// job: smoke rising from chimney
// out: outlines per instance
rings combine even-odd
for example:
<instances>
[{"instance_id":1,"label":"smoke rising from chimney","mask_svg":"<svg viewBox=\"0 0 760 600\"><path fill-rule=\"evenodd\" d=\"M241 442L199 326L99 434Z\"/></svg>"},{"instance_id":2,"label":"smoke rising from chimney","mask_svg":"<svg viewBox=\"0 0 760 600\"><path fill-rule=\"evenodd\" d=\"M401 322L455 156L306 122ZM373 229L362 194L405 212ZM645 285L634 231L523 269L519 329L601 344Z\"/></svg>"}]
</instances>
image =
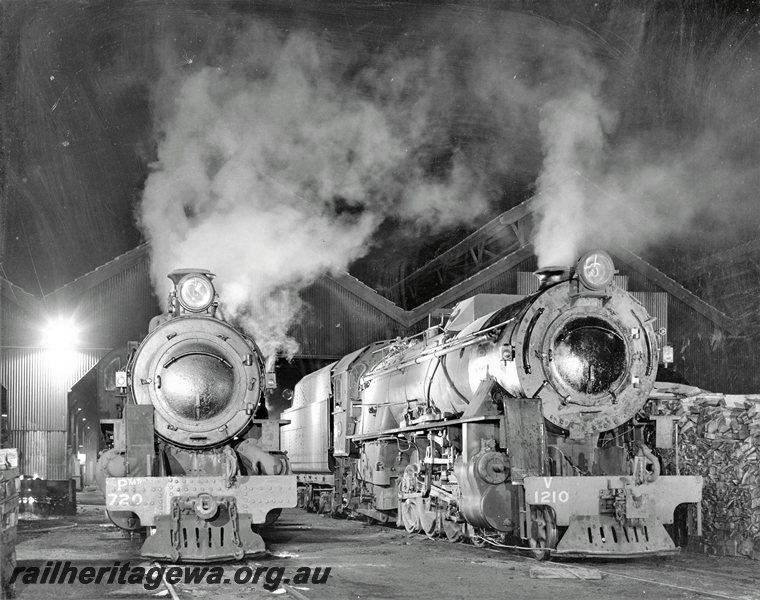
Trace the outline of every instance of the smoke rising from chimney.
<instances>
[{"instance_id":1,"label":"smoke rising from chimney","mask_svg":"<svg viewBox=\"0 0 760 600\"><path fill-rule=\"evenodd\" d=\"M479 177L458 155L451 156L446 167L432 172L423 149L432 142L430 121L434 98L417 83L435 78L436 56L373 63L349 79L345 57L311 35L295 32L283 38L270 28L256 24L243 36L250 46L238 42L215 60L229 67L205 66L184 75L170 68L158 88L158 158L147 181L139 221L153 248L152 273L156 286L176 266L203 266L215 271L226 312L253 334L267 356L280 351L292 356L298 345L286 334L302 307L297 292L322 274L342 271L370 249L372 235L385 217L417 221L432 230L468 221L488 210Z\"/></svg>"},{"instance_id":2,"label":"smoke rising from chimney","mask_svg":"<svg viewBox=\"0 0 760 600\"><path fill-rule=\"evenodd\" d=\"M541 135L546 149L546 156L542 171L537 180L539 217L534 237L534 244L539 266L570 266L574 264L589 227L587 220L594 209L581 174L598 172L600 160L606 147L606 134L614 122L614 115L604 107L594 93L587 88L578 90L544 104L540 124Z\"/></svg>"},{"instance_id":3,"label":"smoke rising from chimney","mask_svg":"<svg viewBox=\"0 0 760 600\"><path fill-rule=\"evenodd\" d=\"M296 353L297 343L286 334L303 309L298 292L322 274L343 271L371 250L378 227L389 218L400 224L416 223L424 234L475 223L515 203L501 195L511 181L533 182L539 208L534 243L540 266L571 265L585 248L619 243L634 251L675 234L703 218L724 225L756 221L756 209L750 201L758 188L760 153L751 125L757 121L757 74L737 68L738 57L711 47L703 57L687 53L691 66L645 34L652 25L636 11L621 7L599 32L530 15L477 9L441 9L426 7L413 37L404 32L324 35L293 27L287 32L261 22L204 41L192 65L182 60L180 48L166 54L164 74L153 89L158 155L147 180L138 219L151 245L153 283L163 291L166 273L177 267L200 266L215 271L225 309L254 335L267 355ZM681 113L657 114L663 105L680 107ZM620 41L614 49L604 39Z\"/></svg>"},{"instance_id":4,"label":"smoke rising from chimney","mask_svg":"<svg viewBox=\"0 0 760 600\"><path fill-rule=\"evenodd\" d=\"M751 22L726 17L711 31L709 21L681 32L682 38L674 37L670 16L666 11L658 17L633 19L621 48L606 48L608 52L590 52L579 45L578 58L587 66L574 81L576 87L544 102L540 111L540 128L544 159L537 183L539 214L534 241L539 266L572 265L583 251L592 247L613 248L618 245L637 252L667 240L708 242L756 234L759 220L755 197L760 183L760 143L749 125L760 120L760 109L755 99L760 75L751 65L760 57ZM597 35L602 38L623 40L620 30L610 29Z\"/></svg>"}]
</instances>

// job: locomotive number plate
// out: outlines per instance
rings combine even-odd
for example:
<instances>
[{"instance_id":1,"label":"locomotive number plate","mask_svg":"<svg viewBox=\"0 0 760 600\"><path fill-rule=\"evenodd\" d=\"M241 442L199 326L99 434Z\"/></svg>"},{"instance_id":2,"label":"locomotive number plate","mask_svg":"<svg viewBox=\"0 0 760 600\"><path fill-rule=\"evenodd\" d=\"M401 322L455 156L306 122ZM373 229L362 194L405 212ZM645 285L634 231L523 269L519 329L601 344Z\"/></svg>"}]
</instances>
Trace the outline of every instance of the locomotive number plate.
<instances>
[{"instance_id":1,"label":"locomotive number plate","mask_svg":"<svg viewBox=\"0 0 760 600\"><path fill-rule=\"evenodd\" d=\"M112 481L108 481L107 486L106 505L115 508L126 508L143 505L144 497L140 492L132 492L131 489L137 486L142 486L144 482L143 478L112 478Z\"/></svg>"}]
</instances>

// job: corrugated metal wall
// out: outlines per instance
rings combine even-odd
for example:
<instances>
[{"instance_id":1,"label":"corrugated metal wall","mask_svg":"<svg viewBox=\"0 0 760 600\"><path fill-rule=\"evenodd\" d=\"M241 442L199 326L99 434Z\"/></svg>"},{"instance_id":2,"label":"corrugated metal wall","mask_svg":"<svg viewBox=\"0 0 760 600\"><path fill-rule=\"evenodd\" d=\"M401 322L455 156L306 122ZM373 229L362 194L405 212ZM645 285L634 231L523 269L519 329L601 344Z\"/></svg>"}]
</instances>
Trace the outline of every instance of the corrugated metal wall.
<instances>
[{"instance_id":1,"label":"corrugated metal wall","mask_svg":"<svg viewBox=\"0 0 760 600\"><path fill-rule=\"evenodd\" d=\"M725 393L758 393L756 385L760 350L752 337L731 336L717 327L715 323L695 311L671 295L668 299L669 323L669 340L674 349L675 367L684 377L688 383L707 390Z\"/></svg>"},{"instance_id":2,"label":"corrugated metal wall","mask_svg":"<svg viewBox=\"0 0 760 600\"><path fill-rule=\"evenodd\" d=\"M2 332L2 348L9 346L32 346L39 343L41 335L41 327L44 322L44 315L27 313L12 301L12 295L3 298L2 307L2 324L0 328Z\"/></svg>"},{"instance_id":3,"label":"corrugated metal wall","mask_svg":"<svg viewBox=\"0 0 760 600\"><path fill-rule=\"evenodd\" d=\"M656 332L663 327L665 330L665 335L660 338L660 344L666 344L668 339L668 294L664 292L638 292L634 291L629 293L641 303L650 315L656 319L653 325Z\"/></svg>"},{"instance_id":4,"label":"corrugated metal wall","mask_svg":"<svg viewBox=\"0 0 760 600\"><path fill-rule=\"evenodd\" d=\"M479 287L476 293L501 294L515 294L517 287L517 273L513 271L509 271L498 275L488 282Z\"/></svg>"},{"instance_id":5,"label":"corrugated metal wall","mask_svg":"<svg viewBox=\"0 0 760 600\"><path fill-rule=\"evenodd\" d=\"M516 279L516 293L519 294L528 295L538 290L538 279L533 273L522 271L515 273Z\"/></svg>"},{"instance_id":6,"label":"corrugated metal wall","mask_svg":"<svg viewBox=\"0 0 760 600\"><path fill-rule=\"evenodd\" d=\"M629 289L631 290L655 292L657 291L661 291L661 289L645 276L634 269L625 269L629 280ZM621 262L617 260L616 264L619 268L621 266Z\"/></svg>"},{"instance_id":7,"label":"corrugated metal wall","mask_svg":"<svg viewBox=\"0 0 760 600\"><path fill-rule=\"evenodd\" d=\"M66 444L66 433L62 431L11 431L10 440L10 446L18 449L19 455L20 473L27 477L32 477L36 476L42 479L55 480L69 479L67 462L68 458Z\"/></svg>"},{"instance_id":8,"label":"corrugated metal wall","mask_svg":"<svg viewBox=\"0 0 760 600\"><path fill-rule=\"evenodd\" d=\"M38 307L32 302L15 302L7 293L2 308L3 349L0 353L0 382L8 389L10 437L21 453L21 470L24 475L52 479L67 479L67 396L70 389L81 378L113 347L129 340L137 340L146 332L149 319L159 311L150 282L148 255L147 251L131 261L123 270L105 266L114 273L87 290L87 281L79 280L39 301ZM80 327L79 350L57 353L39 348L42 330L48 315L71 316ZM99 270L99 276L103 277L108 272Z\"/></svg>"},{"instance_id":9,"label":"corrugated metal wall","mask_svg":"<svg viewBox=\"0 0 760 600\"><path fill-rule=\"evenodd\" d=\"M331 279L325 278L316 282L300 293L306 308L299 321L289 332L300 344L299 357L340 357L374 341L395 337L404 333L398 323L368 303L342 287Z\"/></svg>"},{"instance_id":10,"label":"corrugated metal wall","mask_svg":"<svg viewBox=\"0 0 760 600\"><path fill-rule=\"evenodd\" d=\"M20 466L22 474L31 476L37 473L39 477L49 479L67 479L66 466L67 394L72 385L93 367L105 353L101 350L54 352L31 348L4 348L0 360L0 381L8 390L10 440L21 452Z\"/></svg>"},{"instance_id":11,"label":"corrugated metal wall","mask_svg":"<svg viewBox=\"0 0 760 600\"><path fill-rule=\"evenodd\" d=\"M154 296L150 278L147 252L144 258L83 293L72 308L81 322L85 323L84 336L88 347L111 348L121 345L128 341L139 340L147 333L149 320L160 312L157 300Z\"/></svg>"},{"instance_id":12,"label":"corrugated metal wall","mask_svg":"<svg viewBox=\"0 0 760 600\"><path fill-rule=\"evenodd\" d=\"M5 348L0 363L0 381L8 389L10 429L15 430L66 430L66 401L68 390L99 361L105 352L100 350L74 351L59 353L37 349Z\"/></svg>"}]
</instances>

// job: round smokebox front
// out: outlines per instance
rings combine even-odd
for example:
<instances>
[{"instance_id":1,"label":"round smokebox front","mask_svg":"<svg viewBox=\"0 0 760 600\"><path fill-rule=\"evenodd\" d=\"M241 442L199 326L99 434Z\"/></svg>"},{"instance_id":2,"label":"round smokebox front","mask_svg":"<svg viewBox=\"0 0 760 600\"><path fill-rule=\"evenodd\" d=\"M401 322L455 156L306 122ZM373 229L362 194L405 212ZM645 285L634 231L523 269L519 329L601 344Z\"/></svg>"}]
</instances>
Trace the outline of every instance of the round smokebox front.
<instances>
[{"instance_id":1,"label":"round smokebox front","mask_svg":"<svg viewBox=\"0 0 760 600\"><path fill-rule=\"evenodd\" d=\"M259 397L261 372L258 359L243 337L225 323L211 318L197 316L177 318L166 322L148 336L138 350L133 363L132 385L135 401L139 404L152 404L155 409L156 430L159 435L179 445L188 447L209 446L224 442L242 429L250 419Z\"/></svg>"},{"instance_id":2,"label":"round smokebox front","mask_svg":"<svg viewBox=\"0 0 760 600\"><path fill-rule=\"evenodd\" d=\"M571 283L563 283L550 288L524 315L517 337L521 340L521 351L517 353L518 371L525 395L541 397L545 419L579 437L612 429L632 418L641 406L653 384L655 371L653 367L656 345L652 328L646 311L626 293L616 288L604 297L581 297L572 295Z\"/></svg>"}]
</instances>

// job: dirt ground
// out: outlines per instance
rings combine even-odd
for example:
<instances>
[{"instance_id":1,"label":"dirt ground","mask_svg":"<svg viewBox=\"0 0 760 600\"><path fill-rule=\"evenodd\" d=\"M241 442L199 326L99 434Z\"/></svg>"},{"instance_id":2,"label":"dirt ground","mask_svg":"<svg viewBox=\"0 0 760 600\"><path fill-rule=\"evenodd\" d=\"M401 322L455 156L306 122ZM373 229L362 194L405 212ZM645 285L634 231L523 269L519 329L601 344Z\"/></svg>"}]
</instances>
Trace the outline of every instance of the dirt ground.
<instances>
[{"instance_id":1,"label":"dirt ground","mask_svg":"<svg viewBox=\"0 0 760 600\"><path fill-rule=\"evenodd\" d=\"M540 563L512 551L450 543L388 527L368 525L352 520L335 520L293 509L285 511L275 527L265 534L270 554L242 562L217 565L220 583L177 583L171 590L154 575L151 585L103 582L99 584L23 583L23 571L17 577L16 596L22 600L45 600L121 598L248 599L280 597L284 600L417 598L421 599L528 599L597 600L635 598L680 599L691 598L760 599L760 563L744 558L713 558L688 553L668 558L619 561L566 561L559 563ZM139 557L139 544L108 523L99 498L82 496L77 517L59 521L21 523L17 552L18 565L27 569L36 565L42 571L49 561L68 561L76 567L112 567L117 560L121 566L152 568ZM312 572L319 566L318 582L302 581L306 568ZM251 579L258 568L260 574L258 582L235 583L235 577ZM543 575L551 574L554 578L535 578L537 569ZM602 576L596 580L580 578L591 575Z\"/></svg>"}]
</instances>

